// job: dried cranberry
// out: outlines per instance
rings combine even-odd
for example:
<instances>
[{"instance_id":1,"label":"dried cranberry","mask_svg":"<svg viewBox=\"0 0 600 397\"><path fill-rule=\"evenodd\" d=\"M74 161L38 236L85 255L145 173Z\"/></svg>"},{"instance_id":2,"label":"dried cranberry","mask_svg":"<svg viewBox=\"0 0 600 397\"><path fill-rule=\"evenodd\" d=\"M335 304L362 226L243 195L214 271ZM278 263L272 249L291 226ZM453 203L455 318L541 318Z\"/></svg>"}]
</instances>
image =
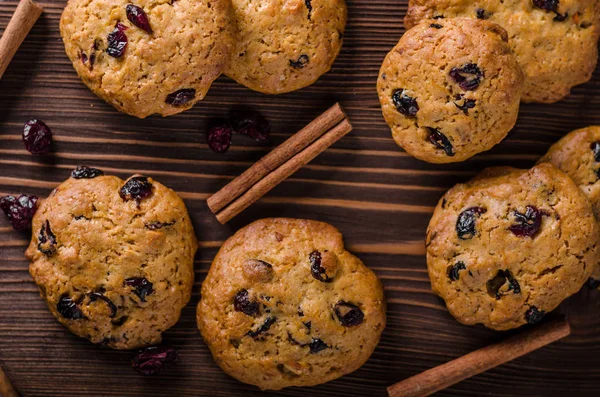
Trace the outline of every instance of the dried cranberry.
<instances>
[{"instance_id":1,"label":"dried cranberry","mask_svg":"<svg viewBox=\"0 0 600 397\"><path fill-rule=\"evenodd\" d=\"M31 119L24 124L24 129L22 137L26 149L33 154L45 154L49 152L52 139L52 132L46 124L40 120L35 119Z\"/></svg>"},{"instance_id":2,"label":"dried cranberry","mask_svg":"<svg viewBox=\"0 0 600 397\"><path fill-rule=\"evenodd\" d=\"M150 281L145 278L141 277L137 277L135 278L130 278L125 280L125 285L134 288L134 293L139 297L142 302L146 302L146 297L153 293L153 285Z\"/></svg>"},{"instance_id":3,"label":"dried cranberry","mask_svg":"<svg viewBox=\"0 0 600 397\"><path fill-rule=\"evenodd\" d=\"M83 51L81 51L80 56L81 62L85 64L86 62L87 64L88 58L85 52Z\"/></svg>"},{"instance_id":4,"label":"dried cranberry","mask_svg":"<svg viewBox=\"0 0 600 397\"><path fill-rule=\"evenodd\" d=\"M477 89L484 75L477 65L473 63L468 63L459 68L455 67L452 68L449 74L452 79L465 91L471 91Z\"/></svg>"},{"instance_id":5,"label":"dried cranberry","mask_svg":"<svg viewBox=\"0 0 600 397\"><path fill-rule=\"evenodd\" d=\"M318 251L314 251L309 254L310 267L312 276L319 281L328 283L334 280L328 276L326 272L326 269L321 266L322 260L321 253Z\"/></svg>"},{"instance_id":6,"label":"dried cranberry","mask_svg":"<svg viewBox=\"0 0 600 397\"><path fill-rule=\"evenodd\" d=\"M127 180L125 184L121 188L119 192L120 197L125 201L135 200L138 201L142 200L146 198L152 194L152 185L146 177L140 176L138 177L133 177Z\"/></svg>"},{"instance_id":7,"label":"dried cranberry","mask_svg":"<svg viewBox=\"0 0 600 397\"><path fill-rule=\"evenodd\" d=\"M444 27L441 24L433 23L429 25L431 28L440 29Z\"/></svg>"},{"instance_id":8,"label":"dried cranberry","mask_svg":"<svg viewBox=\"0 0 600 397\"><path fill-rule=\"evenodd\" d=\"M528 237L533 238L538 233L542 223L542 217L549 214L544 211L542 211L533 206L528 205L524 214L517 211L513 212L517 223L510 226L509 229L513 234L519 237Z\"/></svg>"},{"instance_id":9,"label":"dried cranberry","mask_svg":"<svg viewBox=\"0 0 600 397\"><path fill-rule=\"evenodd\" d=\"M428 138L431 143L439 149L443 149L446 155L451 157L455 155L454 149L449 139L442 133L437 129L429 127L426 127L429 133Z\"/></svg>"},{"instance_id":10,"label":"dried cranberry","mask_svg":"<svg viewBox=\"0 0 600 397\"><path fill-rule=\"evenodd\" d=\"M597 142L593 142L590 146L590 148L593 152L595 162L600 162L600 141L595 141Z\"/></svg>"},{"instance_id":11,"label":"dried cranberry","mask_svg":"<svg viewBox=\"0 0 600 397\"><path fill-rule=\"evenodd\" d=\"M72 172L71 177L75 179L91 179L95 178L99 176L103 176L104 172L98 169L85 166L79 166Z\"/></svg>"},{"instance_id":12,"label":"dried cranberry","mask_svg":"<svg viewBox=\"0 0 600 397\"><path fill-rule=\"evenodd\" d=\"M290 66L291 66L296 69L302 69L309 63L309 59L308 55L304 54L303 54L295 61L290 59L289 62Z\"/></svg>"},{"instance_id":13,"label":"dried cranberry","mask_svg":"<svg viewBox=\"0 0 600 397\"><path fill-rule=\"evenodd\" d=\"M328 345L320 339L314 338L313 337L311 341L308 345L310 349L310 354L314 354L331 347Z\"/></svg>"},{"instance_id":14,"label":"dried cranberry","mask_svg":"<svg viewBox=\"0 0 600 397\"><path fill-rule=\"evenodd\" d=\"M76 303L69 296L63 295L57 304L57 310L64 318L69 319L77 320L78 319L84 319L85 317L83 313Z\"/></svg>"},{"instance_id":15,"label":"dried cranberry","mask_svg":"<svg viewBox=\"0 0 600 397\"><path fill-rule=\"evenodd\" d=\"M31 228L31 221L36 211L37 205L38 197L31 195L31 196L22 194L17 198L11 195L2 197L0 200L0 207L5 213L15 230L24 231Z\"/></svg>"},{"instance_id":16,"label":"dried cranberry","mask_svg":"<svg viewBox=\"0 0 600 397\"><path fill-rule=\"evenodd\" d=\"M485 10L481 8L478 8L476 11L476 15L478 19L486 19L488 18L485 13Z\"/></svg>"},{"instance_id":17,"label":"dried cranberry","mask_svg":"<svg viewBox=\"0 0 600 397\"><path fill-rule=\"evenodd\" d=\"M392 95L392 100L394 105L398 111L402 114L406 116L415 116L419 110L419 107L416 99L409 96L404 89L395 89Z\"/></svg>"},{"instance_id":18,"label":"dried cranberry","mask_svg":"<svg viewBox=\"0 0 600 397\"><path fill-rule=\"evenodd\" d=\"M532 0L532 3L534 7L548 11L552 12L556 12L558 8L559 0Z\"/></svg>"},{"instance_id":19,"label":"dried cranberry","mask_svg":"<svg viewBox=\"0 0 600 397\"><path fill-rule=\"evenodd\" d=\"M57 240L56 242L56 237L52 231L48 219L42 225L38 237L38 250L43 253L47 255L52 255L56 250Z\"/></svg>"},{"instance_id":20,"label":"dried cranberry","mask_svg":"<svg viewBox=\"0 0 600 397\"><path fill-rule=\"evenodd\" d=\"M455 227L459 239L464 240L468 240L473 238L477 234L476 227L476 223L478 216L486 212L487 210L481 207L471 207L464 210L459 214Z\"/></svg>"},{"instance_id":21,"label":"dried cranberry","mask_svg":"<svg viewBox=\"0 0 600 397\"><path fill-rule=\"evenodd\" d=\"M235 296L233 301L234 309L235 311L244 313L249 316L253 316L259 313L259 303L255 301L250 301L248 291L245 289L241 289Z\"/></svg>"},{"instance_id":22,"label":"dried cranberry","mask_svg":"<svg viewBox=\"0 0 600 397\"><path fill-rule=\"evenodd\" d=\"M448 278L452 281L456 281L459 280L460 274L459 272L462 270L466 270L466 266L464 262L460 261L459 261L452 265L448 266L447 271Z\"/></svg>"},{"instance_id":23,"label":"dried cranberry","mask_svg":"<svg viewBox=\"0 0 600 397\"><path fill-rule=\"evenodd\" d=\"M268 331L272 325L276 322L276 318L274 317L267 317L264 322L256 331L252 331L252 330L247 332L247 335L255 339L261 335L262 334Z\"/></svg>"},{"instance_id":24,"label":"dried cranberry","mask_svg":"<svg viewBox=\"0 0 600 397\"><path fill-rule=\"evenodd\" d=\"M258 112L244 111L236 111L230 115L230 123L233 130L237 133L242 135L246 135L254 139L258 142L262 142L268 139L270 132L270 126L266 119Z\"/></svg>"},{"instance_id":25,"label":"dried cranberry","mask_svg":"<svg viewBox=\"0 0 600 397\"><path fill-rule=\"evenodd\" d=\"M164 222L153 221L155 222L150 222L145 224L145 228L149 229L150 230L157 230L166 227L171 226L175 224L175 221L163 223Z\"/></svg>"},{"instance_id":26,"label":"dried cranberry","mask_svg":"<svg viewBox=\"0 0 600 397\"><path fill-rule=\"evenodd\" d=\"M185 88L187 89L182 89L169 94L167 96L165 100L166 103L173 106L181 106L194 99L196 95L196 90L192 88Z\"/></svg>"},{"instance_id":27,"label":"dried cranberry","mask_svg":"<svg viewBox=\"0 0 600 397\"><path fill-rule=\"evenodd\" d=\"M129 3L126 7L126 14L129 21L134 25L150 34L154 33L153 32L148 19L147 15L142 8Z\"/></svg>"},{"instance_id":28,"label":"dried cranberry","mask_svg":"<svg viewBox=\"0 0 600 397\"><path fill-rule=\"evenodd\" d=\"M536 306L531 306L527 311L525 314L526 319L529 324L536 324L542 321L543 318L546 312L542 310L538 310Z\"/></svg>"},{"instance_id":29,"label":"dried cranberry","mask_svg":"<svg viewBox=\"0 0 600 397\"><path fill-rule=\"evenodd\" d=\"M305 0L305 4L308 10L308 18L310 21L311 17L312 11L313 10L312 3L311 5L312 0Z\"/></svg>"},{"instance_id":30,"label":"dried cranberry","mask_svg":"<svg viewBox=\"0 0 600 397\"><path fill-rule=\"evenodd\" d=\"M179 356L176 349L164 346L157 346L155 347L149 347L139 351L132 359L132 367L137 371L145 375L153 375L165 368L178 362Z\"/></svg>"},{"instance_id":31,"label":"dried cranberry","mask_svg":"<svg viewBox=\"0 0 600 397\"><path fill-rule=\"evenodd\" d=\"M463 111L465 115L468 115L468 110L474 108L476 105L476 100L471 99L467 99L461 94L455 96L455 99L457 102L454 102L455 106L459 109ZM462 103L458 103L461 101L462 101Z\"/></svg>"},{"instance_id":32,"label":"dried cranberry","mask_svg":"<svg viewBox=\"0 0 600 397\"><path fill-rule=\"evenodd\" d=\"M347 327L356 326L362 323L364 318L364 313L355 305L348 302L342 301L338 301L334 307L334 311L339 320L342 325Z\"/></svg>"},{"instance_id":33,"label":"dried cranberry","mask_svg":"<svg viewBox=\"0 0 600 397\"><path fill-rule=\"evenodd\" d=\"M599 286L600 288L600 280L595 279L591 277L587 280L587 281L586 285L591 289L597 289Z\"/></svg>"},{"instance_id":34,"label":"dried cranberry","mask_svg":"<svg viewBox=\"0 0 600 397\"><path fill-rule=\"evenodd\" d=\"M499 300L503 294L500 290L508 281L508 286L507 291L513 291L514 294L520 294L521 291L519 282L514 278L509 270L499 270L497 274L493 279L489 280L486 284L487 290L489 295L494 297Z\"/></svg>"},{"instance_id":35,"label":"dried cranberry","mask_svg":"<svg viewBox=\"0 0 600 397\"><path fill-rule=\"evenodd\" d=\"M219 153L225 153L229 148L231 143L232 135L232 130L229 126L223 125L225 126L220 126L214 127L209 130L207 141L208 145L214 152Z\"/></svg>"},{"instance_id":36,"label":"dried cranberry","mask_svg":"<svg viewBox=\"0 0 600 397\"><path fill-rule=\"evenodd\" d=\"M108 45L106 51L107 54L112 57L117 58L121 57L124 53L126 49L128 43L128 39L125 33L127 27L121 23L117 23L117 24L113 31L107 35L107 39Z\"/></svg>"},{"instance_id":37,"label":"dried cranberry","mask_svg":"<svg viewBox=\"0 0 600 397\"><path fill-rule=\"evenodd\" d=\"M117 311L117 308L112 301L100 292L94 292L89 295L91 303L92 302L94 302L98 300L98 299L102 300L107 303L111 311L110 318L111 316L111 318L115 316Z\"/></svg>"}]
</instances>

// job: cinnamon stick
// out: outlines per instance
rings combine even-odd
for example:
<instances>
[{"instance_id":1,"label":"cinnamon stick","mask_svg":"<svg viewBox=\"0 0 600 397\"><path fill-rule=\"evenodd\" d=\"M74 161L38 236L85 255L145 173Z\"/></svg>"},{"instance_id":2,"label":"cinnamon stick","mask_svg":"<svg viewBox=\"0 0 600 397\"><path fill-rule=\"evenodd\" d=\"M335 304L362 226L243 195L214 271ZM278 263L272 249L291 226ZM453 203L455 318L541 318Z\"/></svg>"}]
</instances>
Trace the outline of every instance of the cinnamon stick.
<instances>
[{"instance_id":1,"label":"cinnamon stick","mask_svg":"<svg viewBox=\"0 0 600 397\"><path fill-rule=\"evenodd\" d=\"M0 80L17 50L43 11L42 7L30 0L21 0L9 22L0 40Z\"/></svg>"},{"instance_id":2,"label":"cinnamon stick","mask_svg":"<svg viewBox=\"0 0 600 397\"><path fill-rule=\"evenodd\" d=\"M254 184L305 148L311 143L320 137L346 117L339 104L336 104L329 109L264 157L218 192L212 196L207 201L209 207L214 214L221 210L247 190Z\"/></svg>"},{"instance_id":3,"label":"cinnamon stick","mask_svg":"<svg viewBox=\"0 0 600 397\"><path fill-rule=\"evenodd\" d=\"M498 343L480 349L447 363L431 369L393 385L387 388L390 397L424 397L478 374L524 355L569 335L571 331L568 322L564 319L557 319L526 331Z\"/></svg>"},{"instance_id":4,"label":"cinnamon stick","mask_svg":"<svg viewBox=\"0 0 600 397\"><path fill-rule=\"evenodd\" d=\"M352 127L349 121L346 119L326 133L306 148L266 176L253 186L240 197L216 215L219 222L223 224L227 222L256 201L269 191L309 162L342 137L351 131Z\"/></svg>"},{"instance_id":5,"label":"cinnamon stick","mask_svg":"<svg viewBox=\"0 0 600 397\"><path fill-rule=\"evenodd\" d=\"M5 397L19 397L18 393L16 391L13 387L10 381L0 366L0 396Z\"/></svg>"}]
</instances>

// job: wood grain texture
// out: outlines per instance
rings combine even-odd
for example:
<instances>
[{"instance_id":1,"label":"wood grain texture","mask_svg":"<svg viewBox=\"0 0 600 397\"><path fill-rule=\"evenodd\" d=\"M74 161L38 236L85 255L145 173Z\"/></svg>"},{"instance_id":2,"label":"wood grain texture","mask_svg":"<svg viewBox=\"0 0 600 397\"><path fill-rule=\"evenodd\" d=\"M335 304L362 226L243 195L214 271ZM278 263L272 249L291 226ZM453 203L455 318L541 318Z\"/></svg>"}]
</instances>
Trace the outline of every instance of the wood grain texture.
<instances>
[{"instance_id":1,"label":"wood grain texture","mask_svg":"<svg viewBox=\"0 0 600 397\"><path fill-rule=\"evenodd\" d=\"M23 253L30 236L12 231L3 215L0 219L0 364L23 396L237 396L241 395L328 396L386 396L386 386L501 339L505 335L477 327L461 326L449 315L442 301L431 293L424 260L423 238L432 209L445 190L489 165L531 166L556 139L573 129L600 122L600 68L589 83L576 88L567 100L551 105L523 105L518 124L507 139L491 151L462 164L432 165L413 159L395 145L380 113L375 86L380 63L402 34L402 19L406 11L406 0L349 0L349 20L344 46L331 72L305 90L275 97L252 92L224 77L217 80L206 99L189 111L164 119L157 117L140 120L120 114L97 98L79 81L63 50L57 25L65 0L44 1L45 11L13 59L0 84L0 194L30 193L44 197L79 164L95 166L121 177L144 172L179 192L188 204L201 245L196 261L196 280L192 298L179 323L165 334L165 342L181 350L181 363L157 377L143 378L129 368L130 353L108 350L71 335L51 317L32 282ZM201 283L220 244L239 228L254 220L269 216L305 217L328 222L342 230L347 246L382 277L388 301L388 326L376 351L365 367L339 380L309 389L293 389L267 394L229 378L215 365L195 326L195 311ZM574 331L568 338L443 391L439 396L597 396L600 389L600 293L584 290L561 307L561 312L568 314ZM353 123L353 131L224 227L219 224L206 205L205 199L338 100ZM272 123L272 143L264 147L237 135L227 155L213 154L206 144L206 126L214 117L225 117L233 105L258 108ZM51 156L34 157L24 150L20 137L23 123L33 116L42 119L52 128L55 138ZM0 32L4 29L17 4L16 0L0 0Z\"/></svg>"}]
</instances>

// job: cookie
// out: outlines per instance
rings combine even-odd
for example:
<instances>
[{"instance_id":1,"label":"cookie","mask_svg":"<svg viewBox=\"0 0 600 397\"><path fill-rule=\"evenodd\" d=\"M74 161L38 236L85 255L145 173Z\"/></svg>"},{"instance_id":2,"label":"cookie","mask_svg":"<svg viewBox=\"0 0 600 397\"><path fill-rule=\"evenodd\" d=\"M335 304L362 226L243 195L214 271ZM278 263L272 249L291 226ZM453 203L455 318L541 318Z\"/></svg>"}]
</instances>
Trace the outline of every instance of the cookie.
<instances>
[{"instance_id":1,"label":"cookie","mask_svg":"<svg viewBox=\"0 0 600 397\"><path fill-rule=\"evenodd\" d=\"M231 3L227 0L142 0L134 4L124 0L69 0L61 17L60 28L66 52L83 82L98 96L121 111L140 118L155 114L166 116L182 112L204 98L213 81L222 73L233 49L233 32Z\"/></svg>"},{"instance_id":2,"label":"cookie","mask_svg":"<svg viewBox=\"0 0 600 397\"><path fill-rule=\"evenodd\" d=\"M424 19L436 18L438 23L443 23L445 17L466 17L490 20L499 24L506 29L510 38L509 43L525 74L525 82L522 100L526 102L552 103L561 100L568 95L572 87L588 81L591 77L596 65L598 55L597 42L600 34L598 1L594 0L506 0L502 1L490 0L409 0L409 7L404 21L405 27L409 29Z\"/></svg>"},{"instance_id":3,"label":"cookie","mask_svg":"<svg viewBox=\"0 0 600 397\"><path fill-rule=\"evenodd\" d=\"M225 74L239 83L253 90L268 94L279 94L294 91L310 85L330 69L342 46L342 38L347 18L347 9L344 0L233 0L233 7L238 29L236 45Z\"/></svg>"},{"instance_id":4,"label":"cookie","mask_svg":"<svg viewBox=\"0 0 600 397\"><path fill-rule=\"evenodd\" d=\"M255 385L263 389L279 389L290 386L307 386L323 383L354 371L365 363L375 348L385 325L385 307L382 286L376 275L357 258L344 249L342 237L338 230L325 223L308 220L274 218L257 221L243 228L225 242L216 256L202 287L202 297L197 310L198 327L216 362L226 373L243 382Z\"/></svg>"},{"instance_id":5,"label":"cookie","mask_svg":"<svg viewBox=\"0 0 600 397\"><path fill-rule=\"evenodd\" d=\"M585 195L568 176L550 163L543 163L527 171L508 167L487 169L469 183L456 185L445 194L436 207L427 231L426 241L428 270L433 291L444 299L451 314L461 323L470 325L481 324L496 330L508 330L527 323L534 324L541 321L545 313L552 311L565 299L578 291L590 276L600 257L599 241L600 231L590 204Z\"/></svg>"},{"instance_id":6,"label":"cookie","mask_svg":"<svg viewBox=\"0 0 600 397\"><path fill-rule=\"evenodd\" d=\"M424 21L406 32L395 47L386 57L381 67L377 87L383 114L392 131L392 135L397 144L415 158L434 163L445 163L462 161L491 148L504 138L516 122L523 83L522 72L508 45L506 32L497 24L485 21L454 19Z\"/></svg>"},{"instance_id":7,"label":"cookie","mask_svg":"<svg viewBox=\"0 0 600 397\"><path fill-rule=\"evenodd\" d=\"M184 203L175 192L150 178L135 176L126 181L114 176L104 176L101 170L81 167L74 171L71 178L59 185L39 207L33 219L31 242L25 254L30 261L30 272L52 314L74 334L116 349L131 349L160 343L162 333L178 321L181 310L189 300L194 279L193 262L197 244L192 225Z\"/></svg>"},{"instance_id":8,"label":"cookie","mask_svg":"<svg viewBox=\"0 0 600 397\"><path fill-rule=\"evenodd\" d=\"M583 191L590 200L596 219L600 220L600 126L591 126L573 131L566 135L551 147L547 153L538 162L550 162L567 174ZM600 286L600 262L596 267L592 276L588 283L590 287L596 288Z\"/></svg>"}]
</instances>

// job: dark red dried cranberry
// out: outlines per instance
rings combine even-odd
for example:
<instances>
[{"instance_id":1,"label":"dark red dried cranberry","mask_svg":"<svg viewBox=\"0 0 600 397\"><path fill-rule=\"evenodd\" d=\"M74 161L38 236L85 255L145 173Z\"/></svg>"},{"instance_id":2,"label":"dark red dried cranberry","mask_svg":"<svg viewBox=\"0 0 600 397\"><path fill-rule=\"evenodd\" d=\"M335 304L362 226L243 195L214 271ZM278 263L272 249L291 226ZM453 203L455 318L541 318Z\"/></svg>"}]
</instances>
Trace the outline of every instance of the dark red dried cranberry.
<instances>
[{"instance_id":1,"label":"dark red dried cranberry","mask_svg":"<svg viewBox=\"0 0 600 397\"><path fill-rule=\"evenodd\" d=\"M242 135L246 135L254 139L258 142L263 142L268 139L271 129L267 120L258 112L246 111L236 111L230 115L230 123L233 130L235 132Z\"/></svg>"},{"instance_id":2,"label":"dark red dried cranberry","mask_svg":"<svg viewBox=\"0 0 600 397\"><path fill-rule=\"evenodd\" d=\"M113 31L107 35L107 41L108 45L106 51L107 54L112 57L117 58L121 57L124 53L126 49L128 43L128 39L125 33L128 27L118 22Z\"/></svg>"},{"instance_id":3,"label":"dark red dried cranberry","mask_svg":"<svg viewBox=\"0 0 600 397\"><path fill-rule=\"evenodd\" d=\"M24 129L22 137L26 149L33 154L45 154L49 152L52 139L52 132L46 124L40 120L35 119L31 119L24 124Z\"/></svg>"},{"instance_id":4,"label":"dark red dried cranberry","mask_svg":"<svg viewBox=\"0 0 600 397\"><path fill-rule=\"evenodd\" d=\"M95 302L99 299L104 301L109 307L111 311L111 312L110 316L111 318L115 316L117 311L117 308L112 301L100 292L94 292L89 295L90 299L91 302Z\"/></svg>"},{"instance_id":5,"label":"dark red dried cranberry","mask_svg":"<svg viewBox=\"0 0 600 397\"><path fill-rule=\"evenodd\" d=\"M244 313L249 316L253 316L258 314L259 310L259 303L255 301L250 301L248 291L245 289L241 289L235 296L233 301L234 309L235 311Z\"/></svg>"},{"instance_id":6,"label":"dark red dried cranberry","mask_svg":"<svg viewBox=\"0 0 600 397\"><path fill-rule=\"evenodd\" d=\"M311 5L312 0L305 0L305 4L308 10L308 18L310 21L311 17L312 11L313 10L312 3Z\"/></svg>"},{"instance_id":7,"label":"dark red dried cranberry","mask_svg":"<svg viewBox=\"0 0 600 397\"><path fill-rule=\"evenodd\" d=\"M42 225L38 237L38 250L43 253L47 255L52 255L56 250L57 240L56 242L56 237L52 231L48 219Z\"/></svg>"},{"instance_id":8,"label":"dark red dried cranberry","mask_svg":"<svg viewBox=\"0 0 600 397\"><path fill-rule=\"evenodd\" d=\"M339 320L342 325L347 327L356 326L362 323L364 318L364 313L355 305L348 302L342 301L338 301L334 307L334 311Z\"/></svg>"},{"instance_id":9,"label":"dark red dried cranberry","mask_svg":"<svg viewBox=\"0 0 600 397\"><path fill-rule=\"evenodd\" d=\"M590 146L590 148L593 152L595 162L600 162L600 141L596 141L598 142L593 142Z\"/></svg>"},{"instance_id":10,"label":"dark red dried cranberry","mask_svg":"<svg viewBox=\"0 0 600 397\"><path fill-rule=\"evenodd\" d=\"M449 139L442 133L437 129L429 127L426 127L429 133L428 138L431 143L439 149L443 149L446 155L451 157L455 155L454 149Z\"/></svg>"},{"instance_id":11,"label":"dark red dried cranberry","mask_svg":"<svg viewBox=\"0 0 600 397\"><path fill-rule=\"evenodd\" d=\"M102 171L98 169L85 166L79 166L72 172L71 177L77 179L92 179L104 175L103 171Z\"/></svg>"},{"instance_id":12,"label":"dark red dried cranberry","mask_svg":"<svg viewBox=\"0 0 600 397\"><path fill-rule=\"evenodd\" d=\"M525 314L526 319L529 324L536 324L542 321L543 318L546 312L542 310L538 310L536 306L531 306L527 311Z\"/></svg>"},{"instance_id":13,"label":"dark red dried cranberry","mask_svg":"<svg viewBox=\"0 0 600 397\"><path fill-rule=\"evenodd\" d=\"M88 58L85 52L83 51L81 51L80 56L81 62L85 64L86 62L87 64Z\"/></svg>"},{"instance_id":14,"label":"dark red dried cranberry","mask_svg":"<svg viewBox=\"0 0 600 397\"><path fill-rule=\"evenodd\" d=\"M397 110L403 115L412 117L416 115L419 110L419 107L416 99L409 96L404 89L397 89L393 91L392 98L393 103Z\"/></svg>"},{"instance_id":15,"label":"dark red dried cranberry","mask_svg":"<svg viewBox=\"0 0 600 397\"><path fill-rule=\"evenodd\" d=\"M165 368L178 362L179 356L177 350L173 348L164 346L158 346L154 347L149 347L139 351L132 359L132 367L137 371L145 375L153 375Z\"/></svg>"},{"instance_id":16,"label":"dark red dried cranberry","mask_svg":"<svg viewBox=\"0 0 600 397\"><path fill-rule=\"evenodd\" d=\"M140 176L138 177L133 177L127 180L125 184L121 188L119 192L120 197L125 201L135 200L138 201L142 200L148 197L152 194L152 185L146 177Z\"/></svg>"},{"instance_id":17,"label":"dark red dried cranberry","mask_svg":"<svg viewBox=\"0 0 600 397\"><path fill-rule=\"evenodd\" d=\"M483 20L488 18L485 13L485 10L481 8L479 8L476 10L476 14L477 18Z\"/></svg>"},{"instance_id":18,"label":"dark red dried cranberry","mask_svg":"<svg viewBox=\"0 0 600 397\"><path fill-rule=\"evenodd\" d=\"M596 289L600 287L600 280L595 279L591 277L587 280L586 284L588 288L592 289Z\"/></svg>"},{"instance_id":19,"label":"dark red dried cranberry","mask_svg":"<svg viewBox=\"0 0 600 397\"><path fill-rule=\"evenodd\" d=\"M69 319L77 320L78 319L84 319L85 317L82 311L77 305L77 303L73 301L69 296L63 295L57 304L57 310L64 318Z\"/></svg>"},{"instance_id":20,"label":"dark red dried cranberry","mask_svg":"<svg viewBox=\"0 0 600 397\"><path fill-rule=\"evenodd\" d=\"M276 322L276 318L274 317L267 317L263 324L255 331L248 331L246 334L254 339L258 338L260 335L268 331L272 325Z\"/></svg>"},{"instance_id":21,"label":"dark red dried cranberry","mask_svg":"<svg viewBox=\"0 0 600 397\"><path fill-rule=\"evenodd\" d=\"M508 282L508 287L507 291L513 291L514 294L520 294L521 290L520 285L509 270L499 270L497 274L493 279L489 280L486 284L487 290L489 295L494 297L498 300L502 297L503 293L499 290Z\"/></svg>"},{"instance_id":22,"label":"dark red dried cranberry","mask_svg":"<svg viewBox=\"0 0 600 397\"><path fill-rule=\"evenodd\" d=\"M452 79L465 91L471 91L477 89L484 75L477 65L473 63L468 63L459 68L455 67L452 68L449 74Z\"/></svg>"},{"instance_id":23,"label":"dark red dried cranberry","mask_svg":"<svg viewBox=\"0 0 600 397\"><path fill-rule=\"evenodd\" d=\"M125 285L134 288L133 292L139 297L142 302L146 302L146 297L153 293L153 285L150 281L145 278L141 277L136 277L134 278L130 278L125 280Z\"/></svg>"},{"instance_id":24,"label":"dark red dried cranberry","mask_svg":"<svg viewBox=\"0 0 600 397\"><path fill-rule=\"evenodd\" d=\"M309 254L310 267L312 276L319 281L328 283L334 280L328 276L326 272L326 269L321 266L322 260L321 253L318 251L314 251Z\"/></svg>"},{"instance_id":25,"label":"dark red dried cranberry","mask_svg":"<svg viewBox=\"0 0 600 397\"><path fill-rule=\"evenodd\" d=\"M187 89L182 89L169 94L167 96L165 100L166 103L173 106L181 106L194 99L196 95L196 90L192 88L185 88Z\"/></svg>"},{"instance_id":26,"label":"dark red dried cranberry","mask_svg":"<svg viewBox=\"0 0 600 397\"><path fill-rule=\"evenodd\" d=\"M486 212L487 210L481 207L471 207L462 211L458 216L455 228L459 239L464 240L468 240L473 238L477 234L476 227L476 223L478 216Z\"/></svg>"},{"instance_id":27,"label":"dark red dried cranberry","mask_svg":"<svg viewBox=\"0 0 600 397\"><path fill-rule=\"evenodd\" d=\"M154 33L153 32L148 19L147 15L142 8L132 4L128 4L126 7L126 14L129 21L134 25L150 34Z\"/></svg>"},{"instance_id":28,"label":"dark red dried cranberry","mask_svg":"<svg viewBox=\"0 0 600 397\"><path fill-rule=\"evenodd\" d=\"M313 354L319 353L319 352L328 348L330 348L330 346L328 345L320 339L314 338L313 337L311 341L308 345L310 349L310 353Z\"/></svg>"},{"instance_id":29,"label":"dark red dried cranberry","mask_svg":"<svg viewBox=\"0 0 600 397\"><path fill-rule=\"evenodd\" d=\"M431 28L440 29L444 27L441 24L433 23L429 25Z\"/></svg>"},{"instance_id":30,"label":"dark red dried cranberry","mask_svg":"<svg viewBox=\"0 0 600 397\"><path fill-rule=\"evenodd\" d=\"M18 198L10 195L2 197L0 200L0 207L5 213L15 230L24 231L31 228L31 221L37 209L36 205L38 200L37 196L21 194Z\"/></svg>"},{"instance_id":31,"label":"dark red dried cranberry","mask_svg":"<svg viewBox=\"0 0 600 397\"><path fill-rule=\"evenodd\" d=\"M510 226L509 229L513 234L519 237L528 237L533 238L538 233L542 223L542 217L549 214L533 206L528 205L524 214L514 210L514 215L517 223Z\"/></svg>"},{"instance_id":32,"label":"dark red dried cranberry","mask_svg":"<svg viewBox=\"0 0 600 397\"><path fill-rule=\"evenodd\" d=\"M309 63L309 59L308 55L304 54L303 54L295 61L290 59L289 62L290 66L291 66L296 69L302 69Z\"/></svg>"},{"instance_id":33,"label":"dark red dried cranberry","mask_svg":"<svg viewBox=\"0 0 600 397\"><path fill-rule=\"evenodd\" d=\"M149 229L150 230L157 230L166 227L171 226L175 224L175 221L163 223L164 222L153 221L155 222L150 222L145 224L145 228Z\"/></svg>"},{"instance_id":34,"label":"dark red dried cranberry","mask_svg":"<svg viewBox=\"0 0 600 397\"><path fill-rule=\"evenodd\" d=\"M547 11L552 12L557 12L558 8L559 0L532 0L532 3L534 7Z\"/></svg>"},{"instance_id":35,"label":"dark red dried cranberry","mask_svg":"<svg viewBox=\"0 0 600 397\"><path fill-rule=\"evenodd\" d=\"M454 102L455 106L459 109L463 111L465 115L468 115L468 110L474 108L476 105L476 100L471 99L467 99L461 94L459 94L455 96L455 98L456 102Z\"/></svg>"},{"instance_id":36,"label":"dark red dried cranberry","mask_svg":"<svg viewBox=\"0 0 600 397\"><path fill-rule=\"evenodd\" d=\"M447 274L448 276L451 281L455 281L459 280L460 274L459 272L462 270L466 270L466 266L464 262L460 261L459 261L452 265L448 266L447 270Z\"/></svg>"},{"instance_id":37,"label":"dark red dried cranberry","mask_svg":"<svg viewBox=\"0 0 600 397\"><path fill-rule=\"evenodd\" d=\"M208 145L214 152L219 153L225 153L229 148L231 143L232 135L232 129L226 125L221 126L213 127L209 130L207 141Z\"/></svg>"}]
</instances>

